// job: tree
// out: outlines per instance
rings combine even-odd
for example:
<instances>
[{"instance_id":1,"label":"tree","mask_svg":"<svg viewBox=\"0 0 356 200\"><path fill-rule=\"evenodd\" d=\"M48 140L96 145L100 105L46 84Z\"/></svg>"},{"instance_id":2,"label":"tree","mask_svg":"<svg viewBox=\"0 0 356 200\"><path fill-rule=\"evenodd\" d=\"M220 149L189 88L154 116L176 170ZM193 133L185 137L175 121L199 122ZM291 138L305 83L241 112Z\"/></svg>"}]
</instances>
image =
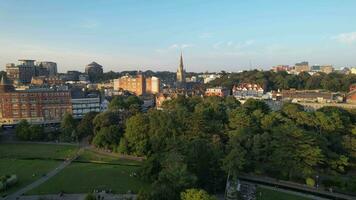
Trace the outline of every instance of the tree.
<instances>
[{"instance_id":1,"label":"tree","mask_svg":"<svg viewBox=\"0 0 356 200\"><path fill-rule=\"evenodd\" d=\"M15 132L16 136L20 139L23 140L30 140L31 136L30 125L27 120L22 120L16 125Z\"/></svg>"},{"instance_id":2,"label":"tree","mask_svg":"<svg viewBox=\"0 0 356 200\"><path fill-rule=\"evenodd\" d=\"M108 108L110 109L108 110L124 109L128 108L127 107L126 103L124 99L124 97L120 96L115 96L111 101L109 104Z\"/></svg>"},{"instance_id":3,"label":"tree","mask_svg":"<svg viewBox=\"0 0 356 200\"><path fill-rule=\"evenodd\" d=\"M154 199L170 200L179 199L179 195L181 191L185 189L193 186L197 178L191 173L187 170L187 166L182 160L178 154L170 152L167 157L163 164L163 170L159 173L157 181L154 184L154 188L156 188L153 192Z\"/></svg>"},{"instance_id":4,"label":"tree","mask_svg":"<svg viewBox=\"0 0 356 200\"><path fill-rule=\"evenodd\" d=\"M78 135L74 135L76 128L76 122L73 117L70 113L65 113L62 119L60 126L61 131L60 138L63 141L74 141L78 139L77 136Z\"/></svg>"},{"instance_id":5,"label":"tree","mask_svg":"<svg viewBox=\"0 0 356 200\"><path fill-rule=\"evenodd\" d=\"M124 136L125 136L125 140L127 141L129 150L132 153L136 155L142 156L147 154L148 152L149 136L148 137L149 125L149 121L148 117L144 114L138 114L134 116L133 116L127 120L126 124L126 128Z\"/></svg>"},{"instance_id":6,"label":"tree","mask_svg":"<svg viewBox=\"0 0 356 200\"><path fill-rule=\"evenodd\" d=\"M95 117L96 117L98 113L96 112L88 112L90 113L86 113L83 118L79 123L77 127L77 131L79 138L82 138L88 136L92 136L94 133L94 128L93 121Z\"/></svg>"},{"instance_id":7,"label":"tree","mask_svg":"<svg viewBox=\"0 0 356 200\"><path fill-rule=\"evenodd\" d=\"M214 197L209 195L206 191L197 189L188 189L181 193L181 200L218 200Z\"/></svg>"},{"instance_id":8,"label":"tree","mask_svg":"<svg viewBox=\"0 0 356 200\"><path fill-rule=\"evenodd\" d=\"M112 150L116 148L122 136L122 131L120 131L120 128L116 125L112 125L108 127L103 127L100 131L96 133L93 139L92 144L98 147Z\"/></svg>"}]
</instances>

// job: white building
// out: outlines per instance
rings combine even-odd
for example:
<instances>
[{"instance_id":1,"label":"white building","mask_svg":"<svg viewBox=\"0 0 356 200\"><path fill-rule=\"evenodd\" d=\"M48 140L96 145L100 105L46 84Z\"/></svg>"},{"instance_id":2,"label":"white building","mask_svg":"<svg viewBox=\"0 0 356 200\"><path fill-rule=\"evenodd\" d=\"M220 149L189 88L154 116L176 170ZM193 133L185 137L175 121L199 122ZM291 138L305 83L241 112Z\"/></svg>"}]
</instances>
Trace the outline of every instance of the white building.
<instances>
[{"instance_id":1,"label":"white building","mask_svg":"<svg viewBox=\"0 0 356 200\"><path fill-rule=\"evenodd\" d=\"M72 111L73 117L78 119L83 118L86 113L93 112L100 112L102 106L100 102L100 98L98 97L91 97L85 98L85 97L83 98L75 98L71 99L72 105Z\"/></svg>"}]
</instances>

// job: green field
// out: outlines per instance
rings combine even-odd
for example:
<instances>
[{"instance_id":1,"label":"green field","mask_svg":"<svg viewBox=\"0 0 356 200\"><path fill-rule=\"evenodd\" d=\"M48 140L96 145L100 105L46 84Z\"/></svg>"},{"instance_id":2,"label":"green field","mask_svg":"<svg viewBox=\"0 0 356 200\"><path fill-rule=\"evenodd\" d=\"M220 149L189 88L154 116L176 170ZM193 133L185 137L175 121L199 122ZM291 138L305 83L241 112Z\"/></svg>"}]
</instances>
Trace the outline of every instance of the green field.
<instances>
[{"instance_id":1,"label":"green field","mask_svg":"<svg viewBox=\"0 0 356 200\"><path fill-rule=\"evenodd\" d=\"M102 154L89 149L85 149L78 158L77 160L80 161L88 162L103 163L117 164L128 165L138 165L142 164L138 161L119 158L112 156Z\"/></svg>"},{"instance_id":2,"label":"green field","mask_svg":"<svg viewBox=\"0 0 356 200\"><path fill-rule=\"evenodd\" d=\"M272 190L270 189L258 187L256 193L256 200L312 200L309 198L307 198L291 194L281 192Z\"/></svg>"},{"instance_id":3,"label":"green field","mask_svg":"<svg viewBox=\"0 0 356 200\"><path fill-rule=\"evenodd\" d=\"M23 187L36 180L60 164L61 161L56 161L52 159L64 159L70 157L74 155L78 147L67 145L61 145L39 144L0 144L0 175L12 174L16 174L19 180L17 185L5 191L0 192L1 196L11 193Z\"/></svg>"},{"instance_id":4,"label":"green field","mask_svg":"<svg viewBox=\"0 0 356 200\"><path fill-rule=\"evenodd\" d=\"M137 171L138 167L131 166L104 164L82 163L73 163L61 172L47 182L41 185L28 193L31 194L54 194L58 193L62 191L66 193L87 193L93 191L94 189L105 190L111 190L115 193L126 193L127 191L138 192L140 189L148 187L148 184L144 183L136 177L132 176L133 172Z\"/></svg>"},{"instance_id":5,"label":"green field","mask_svg":"<svg viewBox=\"0 0 356 200\"><path fill-rule=\"evenodd\" d=\"M78 147L70 145L66 145L44 144L0 144L0 159L3 158L19 158L23 159L28 158L53 159L65 159L74 155L77 151Z\"/></svg>"},{"instance_id":6,"label":"green field","mask_svg":"<svg viewBox=\"0 0 356 200\"><path fill-rule=\"evenodd\" d=\"M3 158L5 159L0 159L0 173L1 175L10 174L16 174L18 177L18 184L5 192L0 192L1 197L2 196L6 194L9 194L25 186L39 178L55 167L60 163L59 161L47 160L25 160L13 159L9 159Z\"/></svg>"}]
</instances>

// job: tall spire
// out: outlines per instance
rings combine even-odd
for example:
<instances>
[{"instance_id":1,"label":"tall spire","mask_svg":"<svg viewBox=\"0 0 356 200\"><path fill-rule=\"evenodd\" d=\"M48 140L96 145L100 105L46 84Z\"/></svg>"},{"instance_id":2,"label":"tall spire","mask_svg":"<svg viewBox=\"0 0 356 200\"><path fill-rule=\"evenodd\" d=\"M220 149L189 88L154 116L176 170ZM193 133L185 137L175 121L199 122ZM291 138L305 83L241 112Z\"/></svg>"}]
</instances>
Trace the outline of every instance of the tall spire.
<instances>
[{"instance_id":1,"label":"tall spire","mask_svg":"<svg viewBox=\"0 0 356 200\"><path fill-rule=\"evenodd\" d=\"M177 82L181 82L179 83L185 82L185 73L184 69L183 60L182 51L180 57L180 62L177 72Z\"/></svg>"}]
</instances>

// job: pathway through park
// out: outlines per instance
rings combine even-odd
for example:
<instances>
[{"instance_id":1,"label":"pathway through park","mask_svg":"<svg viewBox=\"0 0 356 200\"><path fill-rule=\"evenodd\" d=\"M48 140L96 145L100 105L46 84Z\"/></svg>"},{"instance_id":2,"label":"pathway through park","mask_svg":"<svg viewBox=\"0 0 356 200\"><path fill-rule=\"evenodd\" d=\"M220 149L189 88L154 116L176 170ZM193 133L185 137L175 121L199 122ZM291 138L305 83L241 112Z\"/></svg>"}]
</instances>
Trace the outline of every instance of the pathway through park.
<instances>
[{"instance_id":1,"label":"pathway through park","mask_svg":"<svg viewBox=\"0 0 356 200\"><path fill-rule=\"evenodd\" d=\"M49 172L44 176L40 178L34 182L28 185L12 194L4 198L4 200L12 200L21 199L21 196L27 192L35 188L48 180L57 174L70 164L73 160L77 159L81 152L83 151L84 147L81 147L77 152L75 156L70 159L68 159L63 162L57 167L51 171Z\"/></svg>"}]
</instances>

